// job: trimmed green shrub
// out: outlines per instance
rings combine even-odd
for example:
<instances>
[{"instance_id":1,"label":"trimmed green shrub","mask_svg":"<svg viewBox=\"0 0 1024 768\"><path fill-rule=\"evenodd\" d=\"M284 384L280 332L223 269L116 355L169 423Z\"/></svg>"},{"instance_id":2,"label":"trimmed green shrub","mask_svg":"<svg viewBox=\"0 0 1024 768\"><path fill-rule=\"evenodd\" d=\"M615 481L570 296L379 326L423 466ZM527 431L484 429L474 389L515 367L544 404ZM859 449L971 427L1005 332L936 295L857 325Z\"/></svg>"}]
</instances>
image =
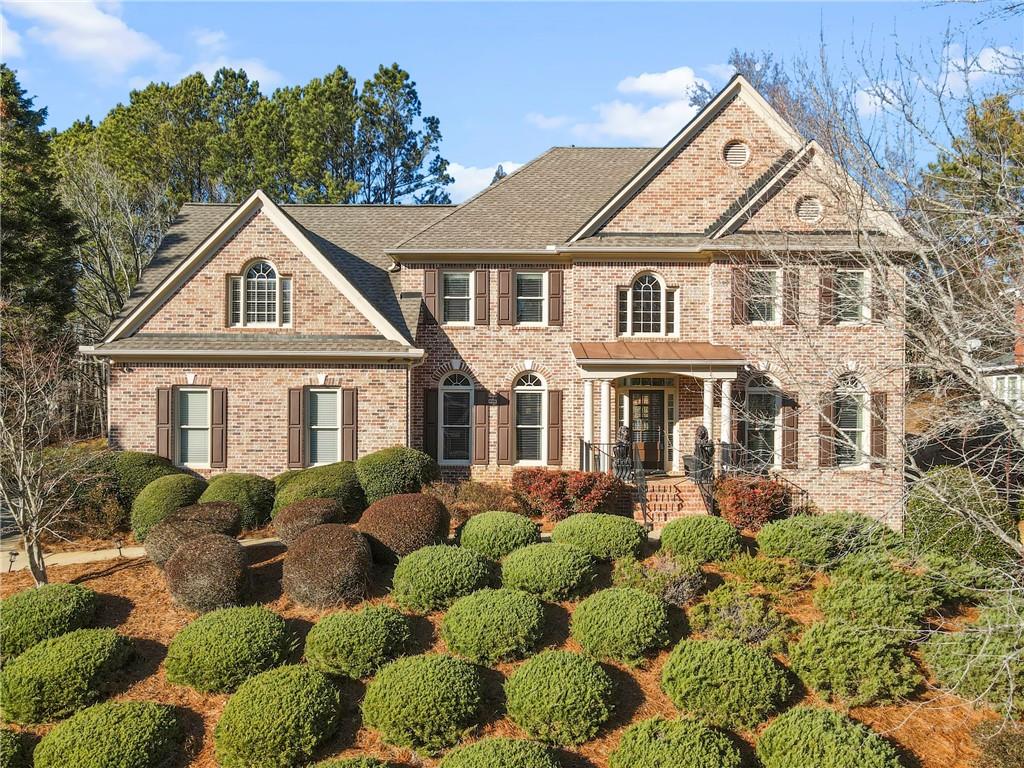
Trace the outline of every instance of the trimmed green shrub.
<instances>
[{"instance_id":1,"label":"trimmed green shrub","mask_svg":"<svg viewBox=\"0 0 1024 768\"><path fill-rule=\"evenodd\" d=\"M762 645L773 652L785 650L787 636L794 630L793 622L773 608L767 596L750 594L742 584L727 583L710 592L705 600L694 607L690 613L691 628L711 639L722 640L736 640L747 644Z\"/></svg>"},{"instance_id":2,"label":"trimmed green shrub","mask_svg":"<svg viewBox=\"0 0 1024 768\"><path fill-rule=\"evenodd\" d=\"M491 566L488 561L474 552L462 548L442 544L422 548L402 558L394 571L392 595L400 607L406 610L422 613L445 609L456 599L487 586L492 576Z\"/></svg>"},{"instance_id":3,"label":"trimmed green shrub","mask_svg":"<svg viewBox=\"0 0 1024 768\"><path fill-rule=\"evenodd\" d=\"M888 742L865 726L831 709L805 707L801 706L790 710L773 721L762 733L756 745L756 754L764 768L807 768L811 766L834 768L902 768L897 752Z\"/></svg>"},{"instance_id":4,"label":"trimmed green shrub","mask_svg":"<svg viewBox=\"0 0 1024 768\"><path fill-rule=\"evenodd\" d=\"M126 639L110 629L81 629L37 644L3 666L0 672L0 703L4 719L21 724L50 722L67 716L97 700L112 674L126 665L131 656L131 647Z\"/></svg>"},{"instance_id":5,"label":"trimmed green shrub","mask_svg":"<svg viewBox=\"0 0 1024 768\"><path fill-rule=\"evenodd\" d=\"M0 767L5 768L32 768L32 749L25 735L5 728L0 728Z\"/></svg>"},{"instance_id":6,"label":"trimmed green shrub","mask_svg":"<svg viewBox=\"0 0 1024 768\"><path fill-rule=\"evenodd\" d=\"M478 723L481 717L482 683L478 670L470 664L449 656L432 654L402 658L383 667L367 687L362 707L364 725L378 731L387 743L429 753L435 753L457 743L468 728Z\"/></svg>"},{"instance_id":7,"label":"trimmed green shrub","mask_svg":"<svg viewBox=\"0 0 1024 768\"><path fill-rule=\"evenodd\" d=\"M132 505L131 518L132 529L137 540L144 541L150 529L163 520L173 511L196 503L207 487L206 480L187 474L172 474L156 478L139 492Z\"/></svg>"},{"instance_id":8,"label":"trimmed green shrub","mask_svg":"<svg viewBox=\"0 0 1024 768\"><path fill-rule=\"evenodd\" d=\"M740 547L740 536L736 529L720 517L698 515L676 519L667 524L661 532L661 548L671 556L685 558L700 563L726 560L738 552Z\"/></svg>"},{"instance_id":9,"label":"trimmed green shrub","mask_svg":"<svg viewBox=\"0 0 1024 768\"><path fill-rule=\"evenodd\" d=\"M658 554L646 561L641 562L631 557L621 558L615 561L612 577L613 583L616 587L627 587L642 590L658 597L672 605L682 607L699 595L706 585L706 576L695 561L681 559L676 559L666 555Z\"/></svg>"},{"instance_id":10,"label":"trimmed green shrub","mask_svg":"<svg viewBox=\"0 0 1024 768\"><path fill-rule=\"evenodd\" d=\"M285 478L283 482L278 483L272 511L272 517L288 506L298 501L313 498L331 498L337 501L342 513L342 521L349 522L356 520L367 504L356 474L354 462L338 462L332 464L307 468Z\"/></svg>"},{"instance_id":11,"label":"trimmed green shrub","mask_svg":"<svg viewBox=\"0 0 1024 768\"><path fill-rule=\"evenodd\" d=\"M502 565L502 581L504 586L528 592L550 600L563 600L589 592L596 575L593 560L586 552L570 545L551 543L538 543L516 550L506 557Z\"/></svg>"},{"instance_id":12,"label":"trimmed green shrub","mask_svg":"<svg viewBox=\"0 0 1024 768\"><path fill-rule=\"evenodd\" d=\"M760 553L768 557L788 557L807 567L835 567L846 557L859 552L896 553L902 548L902 539L885 524L863 515L847 512L835 512L819 515L802 515L770 523L764 526L757 536Z\"/></svg>"},{"instance_id":13,"label":"trimmed green shrub","mask_svg":"<svg viewBox=\"0 0 1024 768\"><path fill-rule=\"evenodd\" d=\"M252 766L287 768L308 761L316 749L333 735L338 728L341 702L339 691L326 675L306 665L289 665L263 672L243 683L228 701L214 730L215 755L220 768L248 768Z\"/></svg>"},{"instance_id":14,"label":"trimmed green shrub","mask_svg":"<svg viewBox=\"0 0 1024 768\"><path fill-rule=\"evenodd\" d=\"M792 691L792 686L785 671L767 653L734 640L685 640L677 645L670 655L663 669L661 685L663 690L679 708L706 719L714 725L750 730L780 710Z\"/></svg>"},{"instance_id":15,"label":"trimmed green shrub","mask_svg":"<svg viewBox=\"0 0 1024 768\"><path fill-rule=\"evenodd\" d=\"M167 678L170 682L189 686L204 692L230 692L255 675L285 663L293 644L283 618L263 606L227 608L211 612L192 622L176 635L169 645L165 663Z\"/></svg>"},{"instance_id":16,"label":"trimmed green shrub","mask_svg":"<svg viewBox=\"0 0 1024 768\"><path fill-rule=\"evenodd\" d=\"M1003 714L1018 718L1024 716L1024 698L1019 694L1024 688L1024 664L1020 663L1019 629L1024 621L1024 601L1007 599L1003 604L982 608L976 621L957 632L935 632L921 646L922 656L939 685L968 700L978 699L986 701ZM1016 663L1007 663L1008 659L1018 659Z\"/></svg>"},{"instance_id":17,"label":"trimmed green shrub","mask_svg":"<svg viewBox=\"0 0 1024 768\"><path fill-rule=\"evenodd\" d=\"M532 737L547 742L562 745L576 745L593 738L612 714L614 687L610 678L597 662L588 656L561 650L548 650L528 659L505 681L506 707L509 717Z\"/></svg>"},{"instance_id":18,"label":"trimmed green shrub","mask_svg":"<svg viewBox=\"0 0 1024 768\"><path fill-rule=\"evenodd\" d=\"M355 469L358 480L364 491L367 502L371 503L385 497L400 494L418 493L424 485L439 478L440 472L437 462L427 454L415 449L401 446L394 446L368 454L358 459Z\"/></svg>"},{"instance_id":19,"label":"trimmed green shrub","mask_svg":"<svg viewBox=\"0 0 1024 768\"><path fill-rule=\"evenodd\" d=\"M42 640L50 639L87 626L93 619L97 606L97 596L92 590L80 585L54 583L24 590L0 601L0 633L3 658L11 659Z\"/></svg>"},{"instance_id":20,"label":"trimmed green shrub","mask_svg":"<svg viewBox=\"0 0 1024 768\"><path fill-rule=\"evenodd\" d=\"M440 631L449 650L475 662L487 665L524 657L533 652L540 642L544 628L544 611L542 602L532 595L514 589L482 589L455 601L444 617Z\"/></svg>"},{"instance_id":21,"label":"trimmed green shrub","mask_svg":"<svg viewBox=\"0 0 1024 768\"><path fill-rule=\"evenodd\" d=\"M597 513L578 513L558 523L551 532L552 542L575 545L597 559L613 559L630 556L639 557L647 540L647 533L643 526L632 519L622 516Z\"/></svg>"},{"instance_id":22,"label":"trimmed green shrub","mask_svg":"<svg viewBox=\"0 0 1024 768\"><path fill-rule=\"evenodd\" d=\"M941 466L928 471L916 482L908 496L904 530L907 541L918 551L927 552L932 551L961 559L968 558L989 566L1010 562L1015 558L1012 549L988 529L987 525L997 527L1019 540L1013 513L990 481L962 467Z\"/></svg>"},{"instance_id":23,"label":"trimmed green shrub","mask_svg":"<svg viewBox=\"0 0 1024 768\"><path fill-rule=\"evenodd\" d=\"M977 765L986 768L1020 768L1024 763L1024 725L1005 721L985 720L973 729L972 736L981 753Z\"/></svg>"},{"instance_id":24,"label":"trimmed green shrub","mask_svg":"<svg viewBox=\"0 0 1024 768\"><path fill-rule=\"evenodd\" d=\"M743 583L760 586L767 591L775 593L789 593L808 587L811 581L809 573L790 560L781 560L763 556L753 556L747 553L741 553L719 564L720 569L725 573L733 575Z\"/></svg>"},{"instance_id":25,"label":"trimmed green shrub","mask_svg":"<svg viewBox=\"0 0 1024 768\"><path fill-rule=\"evenodd\" d=\"M841 702L848 706L860 706L877 703L891 703L911 694L923 680L916 666L891 634L834 621L813 624L789 650L790 667L803 682L826 700Z\"/></svg>"},{"instance_id":26,"label":"trimmed green shrub","mask_svg":"<svg viewBox=\"0 0 1024 768\"><path fill-rule=\"evenodd\" d=\"M305 470L301 469L289 469L278 474L271 478L275 486L275 493L281 489L283 485L299 475Z\"/></svg>"},{"instance_id":27,"label":"trimmed green shrub","mask_svg":"<svg viewBox=\"0 0 1024 768\"><path fill-rule=\"evenodd\" d=\"M113 453L112 468L120 500L124 507L130 509L141 491L152 482L161 477L184 473L167 459L152 453L129 451L117 451Z\"/></svg>"},{"instance_id":28,"label":"trimmed green shrub","mask_svg":"<svg viewBox=\"0 0 1024 768\"><path fill-rule=\"evenodd\" d=\"M302 604L317 607L326 607L357 601L365 597L370 583L371 555L369 544L364 536L347 526L339 524L327 524L308 529L297 538L285 554L282 583L285 593Z\"/></svg>"},{"instance_id":29,"label":"trimmed green shrub","mask_svg":"<svg viewBox=\"0 0 1024 768\"><path fill-rule=\"evenodd\" d=\"M162 567L183 543L203 535L214 533L235 537L240 531L240 511L236 504L228 502L202 502L172 511L165 518L150 529L145 541L145 551L155 565Z\"/></svg>"},{"instance_id":30,"label":"trimmed green shrub","mask_svg":"<svg viewBox=\"0 0 1024 768\"><path fill-rule=\"evenodd\" d=\"M372 757L353 757L349 758L336 758L330 759L316 763L312 768L391 768L392 764Z\"/></svg>"},{"instance_id":31,"label":"trimmed green shrub","mask_svg":"<svg viewBox=\"0 0 1024 768\"><path fill-rule=\"evenodd\" d=\"M41 740L34 753L34 768L151 768L172 764L182 750L183 733L173 707L152 702L108 702L89 707L54 728Z\"/></svg>"},{"instance_id":32,"label":"trimmed green shrub","mask_svg":"<svg viewBox=\"0 0 1024 768\"><path fill-rule=\"evenodd\" d=\"M368 677L386 664L404 653L412 641L410 622L401 613L386 605L368 606L353 612L338 612L321 618L312 628L306 638L304 655L310 665L328 674L343 675L356 679Z\"/></svg>"},{"instance_id":33,"label":"trimmed green shrub","mask_svg":"<svg viewBox=\"0 0 1024 768\"><path fill-rule=\"evenodd\" d=\"M549 748L535 742L519 739L492 737L455 749L440 762L439 768L560 768L560 764L553 753Z\"/></svg>"},{"instance_id":34,"label":"trimmed green shrub","mask_svg":"<svg viewBox=\"0 0 1024 768\"><path fill-rule=\"evenodd\" d=\"M212 477L207 488L199 499L203 503L216 501L233 503L239 507L241 528L249 530L260 527L268 521L274 504L275 490L274 481L255 474L233 473L226 473Z\"/></svg>"},{"instance_id":35,"label":"trimmed green shrub","mask_svg":"<svg viewBox=\"0 0 1024 768\"><path fill-rule=\"evenodd\" d=\"M609 768L739 768L742 764L741 756L727 735L694 720L668 720L659 716L630 725L623 733L618 745L609 757Z\"/></svg>"},{"instance_id":36,"label":"trimmed green shrub","mask_svg":"<svg viewBox=\"0 0 1024 768\"><path fill-rule=\"evenodd\" d=\"M246 556L240 543L232 537L219 534L206 534L182 544L165 565L164 573L168 588L173 598L187 609L201 613L234 606L240 602L247 579Z\"/></svg>"},{"instance_id":37,"label":"trimmed green shrub","mask_svg":"<svg viewBox=\"0 0 1024 768\"><path fill-rule=\"evenodd\" d=\"M460 546L493 560L499 560L517 549L539 542L540 537L537 525L523 515L501 511L487 511L471 517L459 530L458 542Z\"/></svg>"},{"instance_id":38,"label":"trimmed green shrub","mask_svg":"<svg viewBox=\"0 0 1024 768\"><path fill-rule=\"evenodd\" d=\"M815 592L815 604L829 618L859 625L891 630L912 630L920 625L924 615L938 608L941 602L929 580L894 568L887 560L879 561L869 557L852 557L832 575L831 583Z\"/></svg>"},{"instance_id":39,"label":"trimmed green shrub","mask_svg":"<svg viewBox=\"0 0 1024 768\"><path fill-rule=\"evenodd\" d=\"M376 501L367 508L360 519L357 528L369 538L375 561L392 564L421 547L446 543L449 534L450 517L444 505L437 499L426 494L399 494Z\"/></svg>"},{"instance_id":40,"label":"trimmed green shrub","mask_svg":"<svg viewBox=\"0 0 1024 768\"><path fill-rule=\"evenodd\" d=\"M574 611L571 622L571 634L584 650L599 658L610 659L633 665L639 664L647 653L665 646L669 643L668 626L668 615L665 603L659 598L644 591L628 588L610 588L598 592L583 600Z\"/></svg>"},{"instance_id":41,"label":"trimmed green shrub","mask_svg":"<svg viewBox=\"0 0 1024 768\"><path fill-rule=\"evenodd\" d=\"M280 511L275 517L273 523L274 530L281 542L287 547L292 546L300 534L315 526L339 522L341 518L341 511L335 499L306 499L292 504Z\"/></svg>"}]
</instances>

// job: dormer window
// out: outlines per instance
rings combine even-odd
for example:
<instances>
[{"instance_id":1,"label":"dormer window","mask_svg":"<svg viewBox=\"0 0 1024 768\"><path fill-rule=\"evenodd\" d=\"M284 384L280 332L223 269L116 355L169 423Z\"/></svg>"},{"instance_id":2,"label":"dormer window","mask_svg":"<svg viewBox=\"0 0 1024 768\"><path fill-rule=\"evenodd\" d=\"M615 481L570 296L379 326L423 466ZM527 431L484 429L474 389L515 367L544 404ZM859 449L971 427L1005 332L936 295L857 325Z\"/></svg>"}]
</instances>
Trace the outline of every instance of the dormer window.
<instances>
[{"instance_id":1,"label":"dormer window","mask_svg":"<svg viewBox=\"0 0 1024 768\"><path fill-rule=\"evenodd\" d=\"M676 291L668 289L658 275L648 273L638 276L629 288L621 288L618 292L618 331L620 335L640 335L653 336L674 335L676 327Z\"/></svg>"},{"instance_id":2,"label":"dormer window","mask_svg":"<svg viewBox=\"0 0 1024 768\"><path fill-rule=\"evenodd\" d=\"M236 327L248 326L255 327L275 327L290 326L292 321L292 286L290 278L280 276L273 265L265 261L259 261L250 265L243 274L229 277L229 325Z\"/></svg>"}]
</instances>

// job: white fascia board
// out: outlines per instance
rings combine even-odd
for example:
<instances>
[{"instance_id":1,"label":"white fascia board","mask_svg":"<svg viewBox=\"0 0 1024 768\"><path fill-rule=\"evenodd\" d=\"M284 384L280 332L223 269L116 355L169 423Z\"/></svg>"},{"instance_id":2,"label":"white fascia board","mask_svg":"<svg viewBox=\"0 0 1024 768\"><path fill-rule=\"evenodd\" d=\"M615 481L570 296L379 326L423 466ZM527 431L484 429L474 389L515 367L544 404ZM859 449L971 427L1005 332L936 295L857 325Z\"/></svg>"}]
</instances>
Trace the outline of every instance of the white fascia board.
<instances>
[{"instance_id":1,"label":"white fascia board","mask_svg":"<svg viewBox=\"0 0 1024 768\"><path fill-rule=\"evenodd\" d=\"M234 349L215 350L207 349L184 349L180 350L152 349L106 350L101 346L80 346L78 350L80 354L113 359L163 359L174 360L200 358L257 359L340 359L381 361L386 360L417 361L425 358L425 351L421 349L411 349L396 351L332 350L328 351L308 350L295 351L287 350L256 350Z\"/></svg>"}]
</instances>

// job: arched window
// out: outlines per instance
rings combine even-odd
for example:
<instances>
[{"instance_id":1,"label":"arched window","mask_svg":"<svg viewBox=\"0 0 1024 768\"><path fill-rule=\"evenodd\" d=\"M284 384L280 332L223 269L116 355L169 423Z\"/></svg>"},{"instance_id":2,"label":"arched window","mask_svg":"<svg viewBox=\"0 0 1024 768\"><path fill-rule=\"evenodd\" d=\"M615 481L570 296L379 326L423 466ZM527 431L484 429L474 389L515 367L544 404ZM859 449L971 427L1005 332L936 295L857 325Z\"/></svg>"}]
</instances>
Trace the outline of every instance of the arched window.
<instances>
[{"instance_id":1,"label":"arched window","mask_svg":"<svg viewBox=\"0 0 1024 768\"><path fill-rule=\"evenodd\" d=\"M675 291L666 289L664 282L656 275L648 273L638 276L629 288L618 289L618 326L620 335L669 335L675 333Z\"/></svg>"},{"instance_id":2,"label":"arched window","mask_svg":"<svg viewBox=\"0 0 1024 768\"><path fill-rule=\"evenodd\" d=\"M513 390L513 400L515 419L516 462L521 463L536 463L541 464L545 462L545 383L536 373L523 373L516 381Z\"/></svg>"},{"instance_id":3,"label":"arched window","mask_svg":"<svg viewBox=\"0 0 1024 768\"><path fill-rule=\"evenodd\" d=\"M746 463L752 471L763 471L775 467L778 463L781 451L781 430L780 426L781 400L781 393L768 376L760 375L751 379L745 389L743 413Z\"/></svg>"},{"instance_id":4,"label":"arched window","mask_svg":"<svg viewBox=\"0 0 1024 768\"><path fill-rule=\"evenodd\" d=\"M444 379L439 390L440 403L438 424L440 448L440 462L444 464L468 464L471 458L473 385L469 377L461 373L451 373Z\"/></svg>"},{"instance_id":5,"label":"arched window","mask_svg":"<svg viewBox=\"0 0 1024 768\"><path fill-rule=\"evenodd\" d=\"M845 376L840 379L834 392L832 422L834 454L836 466L854 466L862 464L869 452L868 405L868 394L858 379L853 376Z\"/></svg>"},{"instance_id":6,"label":"arched window","mask_svg":"<svg viewBox=\"0 0 1024 768\"><path fill-rule=\"evenodd\" d=\"M233 326L282 326L291 324L291 312L292 300L291 279L279 276L273 265L265 261L257 261L249 266L242 275L230 277L230 314L229 323Z\"/></svg>"}]
</instances>

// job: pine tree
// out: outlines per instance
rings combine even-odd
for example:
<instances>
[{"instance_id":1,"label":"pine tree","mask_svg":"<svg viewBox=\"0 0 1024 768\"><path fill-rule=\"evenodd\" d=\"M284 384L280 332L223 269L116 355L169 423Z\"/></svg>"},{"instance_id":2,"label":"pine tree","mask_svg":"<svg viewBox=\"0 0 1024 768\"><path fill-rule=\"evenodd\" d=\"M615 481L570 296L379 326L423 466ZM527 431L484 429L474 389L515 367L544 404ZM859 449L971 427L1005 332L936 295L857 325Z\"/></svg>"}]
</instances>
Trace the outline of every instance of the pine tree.
<instances>
[{"instance_id":1,"label":"pine tree","mask_svg":"<svg viewBox=\"0 0 1024 768\"><path fill-rule=\"evenodd\" d=\"M496 168L495 172L490 183L492 185L504 178L508 175L501 164L498 164Z\"/></svg>"}]
</instances>

